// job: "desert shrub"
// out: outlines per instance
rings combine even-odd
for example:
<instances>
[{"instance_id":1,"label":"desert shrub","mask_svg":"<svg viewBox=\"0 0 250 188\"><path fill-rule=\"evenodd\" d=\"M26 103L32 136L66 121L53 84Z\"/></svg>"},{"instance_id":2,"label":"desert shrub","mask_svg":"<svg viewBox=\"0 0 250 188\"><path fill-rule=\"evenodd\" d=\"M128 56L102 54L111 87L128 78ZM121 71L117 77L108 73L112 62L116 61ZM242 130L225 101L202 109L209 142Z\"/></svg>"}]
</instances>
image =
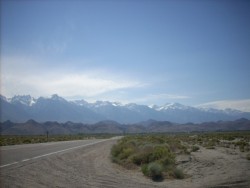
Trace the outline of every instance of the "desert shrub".
<instances>
[{"instance_id":1,"label":"desert shrub","mask_svg":"<svg viewBox=\"0 0 250 188\"><path fill-rule=\"evenodd\" d=\"M175 155L164 145L155 145L157 146L152 147L154 146L149 147L149 146L144 148L139 152L132 157L132 162L137 165L140 165L148 163L155 161L159 161L163 164L165 165L172 164L175 162Z\"/></svg>"},{"instance_id":2,"label":"desert shrub","mask_svg":"<svg viewBox=\"0 0 250 188\"><path fill-rule=\"evenodd\" d=\"M250 153L248 153L246 157L247 160L250 160Z\"/></svg>"},{"instance_id":3,"label":"desert shrub","mask_svg":"<svg viewBox=\"0 0 250 188\"><path fill-rule=\"evenodd\" d=\"M146 164L142 166L142 171L145 176L149 176L150 177L154 180L162 179L163 173L163 166L159 163L155 162L151 162L153 163Z\"/></svg>"},{"instance_id":4,"label":"desert shrub","mask_svg":"<svg viewBox=\"0 0 250 188\"><path fill-rule=\"evenodd\" d=\"M181 151L185 150L185 146L182 145L180 141L181 140L174 139L173 140L169 140L170 150L176 153Z\"/></svg>"},{"instance_id":5,"label":"desert shrub","mask_svg":"<svg viewBox=\"0 0 250 188\"><path fill-rule=\"evenodd\" d=\"M193 145L191 148L191 152L195 152L199 150L200 148L197 146Z\"/></svg>"},{"instance_id":6,"label":"desert shrub","mask_svg":"<svg viewBox=\"0 0 250 188\"><path fill-rule=\"evenodd\" d=\"M149 175L153 178L160 178L162 175L163 168L161 164L154 162L150 163L149 163L148 167Z\"/></svg>"},{"instance_id":7,"label":"desert shrub","mask_svg":"<svg viewBox=\"0 0 250 188\"><path fill-rule=\"evenodd\" d=\"M131 148L127 148L123 149L123 150L120 156L120 159L126 159L133 153L133 149Z\"/></svg>"},{"instance_id":8,"label":"desert shrub","mask_svg":"<svg viewBox=\"0 0 250 188\"><path fill-rule=\"evenodd\" d=\"M29 139L24 139L23 142L25 144L31 143L31 140Z\"/></svg>"},{"instance_id":9,"label":"desert shrub","mask_svg":"<svg viewBox=\"0 0 250 188\"><path fill-rule=\"evenodd\" d=\"M129 163L131 159L130 159L133 154L134 156L135 150L135 146L133 144L124 142L124 140L123 140L118 144L114 145L111 150L111 153L113 162L115 162L119 164L126 164L125 166ZM131 165L127 165L129 166Z\"/></svg>"},{"instance_id":10,"label":"desert shrub","mask_svg":"<svg viewBox=\"0 0 250 188\"><path fill-rule=\"evenodd\" d=\"M132 157L132 162L137 165L140 165L148 163L149 159L149 157L150 153L146 152L145 153L141 152L136 154Z\"/></svg>"},{"instance_id":11,"label":"desert shrub","mask_svg":"<svg viewBox=\"0 0 250 188\"><path fill-rule=\"evenodd\" d=\"M177 168L173 170L174 175L176 179L183 179L184 178L184 174L182 170Z\"/></svg>"},{"instance_id":12,"label":"desert shrub","mask_svg":"<svg viewBox=\"0 0 250 188\"><path fill-rule=\"evenodd\" d=\"M160 163L167 167L167 166L175 164L175 155L173 153L169 153L169 154L165 156L161 159L159 161Z\"/></svg>"},{"instance_id":13,"label":"desert shrub","mask_svg":"<svg viewBox=\"0 0 250 188\"><path fill-rule=\"evenodd\" d=\"M245 147L249 146L249 144L245 141L241 140L237 142L236 141L235 146L239 146L240 151L243 152L245 151Z\"/></svg>"},{"instance_id":14,"label":"desert shrub","mask_svg":"<svg viewBox=\"0 0 250 188\"><path fill-rule=\"evenodd\" d=\"M211 145L209 145L205 147L207 148L205 149L215 149L215 147Z\"/></svg>"},{"instance_id":15,"label":"desert shrub","mask_svg":"<svg viewBox=\"0 0 250 188\"><path fill-rule=\"evenodd\" d=\"M170 151L169 150L166 146L162 145L158 145L154 147L153 151L149 156L149 161L147 162L155 161L160 159L164 157L165 156L169 155Z\"/></svg>"},{"instance_id":16,"label":"desert shrub","mask_svg":"<svg viewBox=\"0 0 250 188\"><path fill-rule=\"evenodd\" d=\"M165 136L129 136L123 138L116 144L112 147L111 152L113 162L115 162L127 168L132 166L132 167L136 165L140 167L142 172L146 176L150 177L154 180L159 180L165 176L166 173L167 177L177 178L173 171L175 168L175 151L185 150L183 149L187 147L182 146L180 141L179 141L174 137L169 138Z\"/></svg>"},{"instance_id":17,"label":"desert shrub","mask_svg":"<svg viewBox=\"0 0 250 188\"><path fill-rule=\"evenodd\" d=\"M207 141L205 145L203 145L207 148L205 149L215 149L216 144L213 140L209 140L208 143Z\"/></svg>"},{"instance_id":18,"label":"desert shrub","mask_svg":"<svg viewBox=\"0 0 250 188\"><path fill-rule=\"evenodd\" d=\"M113 146L111 150L111 153L113 157L116 157L121 153L122 149L121 145L116 144L116 145Z\"/></svg>"},{"instance_id":19,"label":"desert shrub","mask_svg":"<svg viewBox=\"0 0 250 188\"><path fill-rule=\"evenodd\" d=\"M148 168L148 164L143 164L141 167L141 169L142 173L146 176L149 176Z\"/></svg>"}]
</instances>

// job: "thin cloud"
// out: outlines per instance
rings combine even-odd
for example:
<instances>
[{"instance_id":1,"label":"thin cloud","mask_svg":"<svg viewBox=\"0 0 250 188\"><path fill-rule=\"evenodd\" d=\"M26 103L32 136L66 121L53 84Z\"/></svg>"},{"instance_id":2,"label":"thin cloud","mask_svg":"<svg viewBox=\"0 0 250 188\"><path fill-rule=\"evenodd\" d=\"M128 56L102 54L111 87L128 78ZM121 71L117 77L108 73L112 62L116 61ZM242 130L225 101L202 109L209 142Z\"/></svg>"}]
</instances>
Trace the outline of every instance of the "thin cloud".
<instances>
[{"instance_id":1,"label":"thin cloud","mask_svg":"<svg viewBox=\"0 0 250 188\"><path fill-rule=\"evenodd\" d=\"M184 95L170 94L153 94L148 96L154 98L167 99L187 99L191 97Z\"/></svg>"},{"instance_id":2,"label":"thin cloud","mask_svg":"<svg viewBox=\"0 0 250 188\"><path fill-rule=\"evenodd\" d=\"M135 102L145 103L149 104L150 103L155 104L161 102L162 104L162 101L168 102L170 100L177 100L188 99L191 97L184 95L172 94L162 93L160 94L150 94L140 98L134 99Z\"/></svg>"},{"instance_id":3,"label":"thin cloud","mask_svg":"<svg viewBox=\"0 0 250 188\"><path fill-rule=\"evenodd\" d=\"M50 74L38 76L34 75L28 75L22 78L14 76L16 75L3 76L3 90L7 95L18 94L18 93L22 94L29 93L36 96L43 95L50 95L54 93L64 96L75 96L77 95L87 97L99 95L103 93L120 89L135 87L140 87L140 83L135 81L114 80L101 78L94 78L89 75L85 73L81 74L74 74L66 75L60 74L52 75Z\"/></svg>"},{"instance_id":4,"label":"thin cloud","mask_svg":"<svg viewBox=\"0 0 250 188\"><path fill-rule=\"evenodd\" d=\"M223 110L228 108L235 109L245 112L250 112L250 99L245 99L243 100L229 100L215 101L202 104L198 105L197 106L197 107L208 108L222 109Z\"/></svg>"},{"instance_id":5,"label":"thin cloud","mask_svg":"<svg viewBox=\"0 0 250 188\"><path fill-rule=\"evenodd\" d=\"M116 75L112 72L98 71L86 71L71 72L66 70L53 68L51 69L47 69L43 67L39 68L39 63L32 62L23 60L11 59L9 64L5 61L1 75L1 86L2 86L1 90L2 94L7 96L11 96L19 94L30 94L35 97L42 96L47 96L56 93L62 96L68 96L66 97L74 96L91 97L100 95L105 93L122 89L135 88L139 87L143 87L144 83ZM34 67L36 64L38 67Z\"/></svg>"}]
</instances>

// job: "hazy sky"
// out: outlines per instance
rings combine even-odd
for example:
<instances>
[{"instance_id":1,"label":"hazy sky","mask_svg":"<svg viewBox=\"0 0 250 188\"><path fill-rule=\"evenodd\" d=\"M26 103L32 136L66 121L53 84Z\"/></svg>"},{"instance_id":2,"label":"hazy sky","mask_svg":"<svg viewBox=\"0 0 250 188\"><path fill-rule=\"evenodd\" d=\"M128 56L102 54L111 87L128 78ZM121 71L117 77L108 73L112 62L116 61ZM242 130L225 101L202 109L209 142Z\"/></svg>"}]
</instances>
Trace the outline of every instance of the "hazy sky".
<instances>
[{"instance_id":1,"label":"hazy sky","mask_svg":"<svg viewBox=\"0 0 250 188\"><path fill-rule=\"evenodd\" d=\"M68 99L84 99L88 101L102 100L119 101L124 103L133 102L143 104L163 104L169 102L178 102L189 105L196 105L218 101L223 101L227 103L238 101L243 105L250 105L250 1L231 1L217 0L205 1L195 0L191 1L151 0L87 0L83 1L71 0L22 1L1 0L1 94L9 97L19 94L29 94L35 97L51 95L55 93Z\"/></svg>"}]
</instances>

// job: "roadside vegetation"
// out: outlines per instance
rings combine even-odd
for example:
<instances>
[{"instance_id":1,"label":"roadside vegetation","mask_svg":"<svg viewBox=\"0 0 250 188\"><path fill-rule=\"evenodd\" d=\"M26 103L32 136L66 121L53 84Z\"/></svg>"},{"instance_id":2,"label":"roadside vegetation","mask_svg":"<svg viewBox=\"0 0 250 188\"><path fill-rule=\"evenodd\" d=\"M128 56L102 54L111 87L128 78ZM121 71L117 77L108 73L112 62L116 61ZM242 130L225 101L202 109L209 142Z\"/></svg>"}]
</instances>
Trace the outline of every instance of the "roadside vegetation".
<instances>
[{"instance_id":1,"label":"roadside vegetation","mask_svg":"<svg viewBox=\"0 0 250 188\"><path fill-rule=\"evenodd\" d=\"M42 143L47 142L66 141L76 140L95 139L105 139L110 138L114 136L113 134L80 134L76 135L50 135L49 134L48 139L46 135L41 135L29 136L31 135L23 136L13 136L1 135L0 138L0 146L12 145L23 144Z\"/></svg>"},{"instance_id":2,"label":"roadside vegetation","mask_svg":"<svg viewBox=\"0 0 250 188\"><path fill-rule=\"evenodd\" d=\"M250 150L250 133L249 131L245 131L243 132L223 132L205 133L201 134L201 133L194 134L185 138L185 136L181 137L183 138L181 139L190 145L199 145L206 148L207 149L216 149L216 147L222 147L236 149L240 150L242 152L249 152Z\"/></svg>"},{"instance_id":3,"label":"roadside vegetation","mask_svg":"<svg viewBox=\"0 0 250 188\"><path fill-rule=\"evenodd\" d=\"M118 143L112 147L111 152L113 162L117 163L129 169L133 169L139 167L144 175L150 177L155 181L164 179L165 178L184 178L184 174L181 170L176 168L175 162L175 158L177 154L184 153L188 152L186 146L182 145L181 141L174 137L160 136L129 136L125 137L118 141Z\"/></svg>"},{"instance_id":4,"label":"roadside vegetation","mask_svg":"<svg viewBox=\"0 0 250 188\"><path fill-rule=\"evenodd\" d=\"M195 133L187 134L189 133L177 134L158 134L136 135L132 135L126 136L119 140L111 149L111 157L113 162L118 164L127 169L140 169L143 174L155 181L160 181L164 179L184 179L187 175L180 169L178 167L176 159L178 155L189 155L193 152L198 152L200 148L209 149L215 149L218 147L230 148L242 152L246 152L246 157L249 161L250 151L250 132L218 132L214 133Z\"/></svg>"}]
</instances>

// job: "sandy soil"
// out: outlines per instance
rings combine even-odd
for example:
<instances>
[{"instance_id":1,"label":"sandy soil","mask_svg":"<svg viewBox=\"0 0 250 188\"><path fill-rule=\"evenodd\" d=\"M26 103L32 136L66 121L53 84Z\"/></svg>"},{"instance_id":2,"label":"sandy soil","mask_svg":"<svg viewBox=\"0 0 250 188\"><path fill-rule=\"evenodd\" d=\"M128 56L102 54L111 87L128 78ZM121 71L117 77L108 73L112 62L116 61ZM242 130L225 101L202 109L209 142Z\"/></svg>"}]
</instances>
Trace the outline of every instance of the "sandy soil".
<instances>
[{"instance_id":1,"label":"sandy soil","mask_svg":"<svg viewBox=\"0 0 250 188\"><path fill-rule=\"evenodd\" d=\"M231 149L221 148L210 150L203 148L200 151L192 153L191 156L178 156L179 167L183 169L190 176L182 180L165 180L161 182L154 182L150 179L143 176L140 170L127 170L111 162L109 153L111 146L117 141L112 140L84 148L70 151L72 152L63 153L23 163L6 168L1 169L0 182L1 187L51 187L80 187L93 188L102 187L106 188L117 187L121 188L134 187L148 188L157 187L242 187L250 187L250 161L246 160L245 155Z\"/></svg>"}]
</instances>

